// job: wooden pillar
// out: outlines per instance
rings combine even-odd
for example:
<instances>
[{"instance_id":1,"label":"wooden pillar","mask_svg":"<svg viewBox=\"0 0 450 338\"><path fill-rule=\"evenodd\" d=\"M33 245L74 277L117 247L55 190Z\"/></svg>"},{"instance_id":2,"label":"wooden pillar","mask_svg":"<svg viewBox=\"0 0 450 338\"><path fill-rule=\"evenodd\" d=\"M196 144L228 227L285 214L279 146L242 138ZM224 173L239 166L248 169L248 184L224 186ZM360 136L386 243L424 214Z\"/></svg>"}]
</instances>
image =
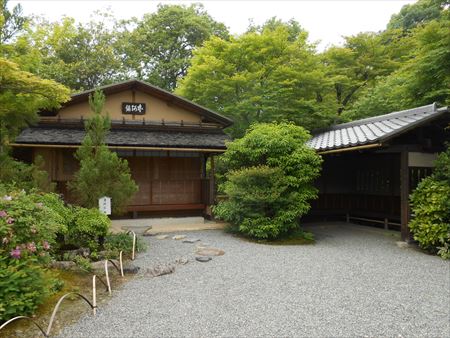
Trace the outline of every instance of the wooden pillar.
<instances>
[{"instance_id":1,"label":"wooden pillar","mask_svg":"<svg viewBox=\"0 0 450 338\"><path fill-rule=\"evenodd\" d=\"M410 191L409 180L408 152L405 150L400 153L400 199L401 229L401 238L403 241L410 242L410 233L408 225L410 220L409 195Z\"/></svg>"},{"instance_id":2,"label":"wooden pillar","mask_svg":"<svg viewBox=\"0 0 450 338\"><path fill-rule=\"evenodd\" d=\"M211 158L210 175L209 189L210 189L209 193L210 199L210 204L214 204L215 200L215 167L214 156L212 155L209 157Z\"/></svg>"}]
</instances>

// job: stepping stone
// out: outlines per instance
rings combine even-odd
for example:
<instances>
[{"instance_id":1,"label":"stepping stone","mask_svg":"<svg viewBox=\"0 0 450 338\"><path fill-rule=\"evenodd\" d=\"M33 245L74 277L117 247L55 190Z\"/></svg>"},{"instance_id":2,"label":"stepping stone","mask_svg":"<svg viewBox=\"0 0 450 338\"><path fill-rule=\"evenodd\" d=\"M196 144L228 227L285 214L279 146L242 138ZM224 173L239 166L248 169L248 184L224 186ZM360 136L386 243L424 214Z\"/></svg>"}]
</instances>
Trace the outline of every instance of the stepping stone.
<instances>
[{"instance_id":1,"label":"stepping stone","mask_svg":"<svg viewBox=\"0 0 450 338\"><path fill-rule=\"evenodd\" d=\"M176 235L172 237L172 239L177 240L181 240L186 238L186 235Z\"/></svg>"},{"instance_id":2,"label":"stepping stone","mask_svg":"<svg viewBox=\"0 0 450 338\"><path fill-rule=\"evenodd\" d=\"M175 261L176 264L184 265L188 263L189 261L189 259L184 257L179 257L181 258L177 258Z\"/></svg>"},{"instance_id":3,"label":"stepping stone","mask_svg":"<svg viewBox=\"0 0 450 338\"><path fill-rule=\"evenodd\" d=\"M200 239L196 238L187 238L183 240L183 243L194 243L200 241Z\"/></svg>"},{"instance_id":4,"label":"stepping stone","mask_svg":"<svg viewBox=\"0 0 450 338\"><path fill-rule=\"evenodd\" d=\"M199 256L194 258L196 259L196 260L200 262L207 262L213 259L211 258L213 257L205 256Z\"/></svg>"},{"instance_id":5,"label":"stepping stone","mask_svg":"<svg viewBox=\"0 0 450 338\"><path fill-rule=\"evenodd\" d=\"M159 264L151 268L148 268L145 273L146 276L155 277L173 273L175 270L175 266L171 264Z\"/></svg>"},{"instance_id":6,"label":"stepping stone","mask_svg":"<svg viewBox=\"0 0 450 338\"><path fill-rule=\"evenodd\" d=\"M167 235L157 235L155 238L159 240L167 239L169 236Z\"/></svg>"},{"instance_id":7,"label":"stepping stone","mask_svg":"<svg viewBox=\"0 0 450 338\"><path fill-rule=\"evenodd\" d=\"M200 255L201 256L220 256L225 254L225 252L224 250L212 247L205 247L199 246L198 248L197 246L196 254Z\"/></svg>"}]
</instances>

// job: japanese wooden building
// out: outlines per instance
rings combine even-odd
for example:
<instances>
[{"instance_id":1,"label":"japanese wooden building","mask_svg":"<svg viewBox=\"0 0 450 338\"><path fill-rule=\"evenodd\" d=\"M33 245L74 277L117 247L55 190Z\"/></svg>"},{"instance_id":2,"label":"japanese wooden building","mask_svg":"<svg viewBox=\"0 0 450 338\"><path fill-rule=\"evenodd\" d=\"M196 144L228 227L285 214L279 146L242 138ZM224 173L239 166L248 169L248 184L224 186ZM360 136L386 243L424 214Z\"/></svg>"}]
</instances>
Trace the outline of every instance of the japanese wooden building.
<instances>
[{"instance_id":1,"label":"japanese wooden building","mask_svg":"<svg viewBox=\"0 0 450 338\"><path fill-rule=\"evenodd\" d=\"M106 96L104 112L107 112L112 122L112 128L107 137L107 145L128 161L132 175L139 188L132 202L128 207L128 212L178 213L176 212L202 214L212 202L214 191L213 176L206 177L206 160L225 151L225 143L228 138L222 130L232 124L231 120L212 111L166 91L141 81L132 80L99 88ZM57 184L58 189L69 202L73 199L66 185L78 168L78 163L73 154L84 138L84 121L92 114L87 100L93 90L72 95L71 100L63 105L58 111L42 113L38 124L22 131L13 144L15 157L31 162L38 154L43 157L51 180Z\"/></svg>"},{"instance_id":2,"label":"japanese wooden building","mask_svg":"<svg viewBox=\"0 0 450 338\"><path fill-rule=\"evenodd\" d=\"M324 160L321 177L317 182L320 197L313 203L310 216L330 218L342 218L351 221L375 223L385 227L401 230L402 239L409 240L408 222L411 216L408 201L409 195L421 179L430 174L438 153L444 150L444 142L450 140L450 116L448 107L438 108L435 103L430 105L342 124L314 133L309 145L322 155Z\"/></svg>"}]
</instances>

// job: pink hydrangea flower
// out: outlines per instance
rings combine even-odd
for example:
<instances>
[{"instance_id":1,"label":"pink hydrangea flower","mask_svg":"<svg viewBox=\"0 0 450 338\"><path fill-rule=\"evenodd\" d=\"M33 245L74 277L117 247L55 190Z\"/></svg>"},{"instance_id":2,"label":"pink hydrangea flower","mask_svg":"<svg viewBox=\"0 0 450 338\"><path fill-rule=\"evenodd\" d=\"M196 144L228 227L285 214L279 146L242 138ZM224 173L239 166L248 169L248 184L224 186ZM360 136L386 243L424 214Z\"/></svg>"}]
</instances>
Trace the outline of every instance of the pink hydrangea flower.
<instances>
[{"instance_id":1,"label":"pink hydrangea flower","mask_svg":"<svg viewBox=\"0 0 450 338\"><path fill-rule=\"evenodd\" d=\"M49 250L50 249L50 245L47 241L43 241L43 246L44 250Z\"/></svg>"},{"instance_id":2,"label":"pink hydrangea flower","mask_svg":"<svg viewBox=\"0 0 450 338\"><path fill-rule=\"evenodd\" d=\"M15 218L9 217L8 217L6 221L7 224L13 224L15 220L13 219Z\"/></svg>"},{"instance_id":3,"label":"pink hydrangea flower","mask_svg":"<svg viewBox=\"0 0 450 338\"><path fill-rule=\"evenodd\" d=\"M19 259L21 256L21 251L19 246L17 246L16 249L11 250L10 254L12 258Z\"/></svg>"},{"instance_id":4,"label":"pink hydrangea flower","mask_svg":"<svg viewBox=\"0 0 450 338\"><path fill-rule=\"evenodd\" d=\"M27 246L27 250L29 250L31 252L36 252L36 246L34 242L30 242L32 243L28 243Z\"/></svg>"},{"instance_id":5,"label":"pink hydrangea flower","mask_svg":"<svg viewBox=\"0 0 450 338\"><path fill-rule=\"evenodd\" d=\"M0 217L2 217L3 218L8 216L7 212L4 210L0 210Z\"/></svg>"}]
</instances>

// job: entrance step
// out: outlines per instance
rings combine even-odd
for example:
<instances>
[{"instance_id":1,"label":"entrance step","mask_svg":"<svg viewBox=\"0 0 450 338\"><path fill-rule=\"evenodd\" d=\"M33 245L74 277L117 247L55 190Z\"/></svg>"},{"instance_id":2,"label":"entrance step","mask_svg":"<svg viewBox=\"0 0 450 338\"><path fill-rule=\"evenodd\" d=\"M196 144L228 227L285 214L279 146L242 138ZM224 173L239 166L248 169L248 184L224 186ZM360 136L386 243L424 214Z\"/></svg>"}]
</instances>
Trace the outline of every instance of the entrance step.
<instances>
[{"instance_id":1,"label":"entrance step","mask_svg":"<svg viewBox=\"0 0 450 338\"><path fill-rule=\"evenodd\" d=\"M214 229L224 229L225 223L206 220L202 217L182 217L178 218L159 218L137 219L128 219L112 220L112 232L119 232L128 230L132 230L137 234L152 234L173 232L190 231Z\"/></svg>"}]
</instances>

